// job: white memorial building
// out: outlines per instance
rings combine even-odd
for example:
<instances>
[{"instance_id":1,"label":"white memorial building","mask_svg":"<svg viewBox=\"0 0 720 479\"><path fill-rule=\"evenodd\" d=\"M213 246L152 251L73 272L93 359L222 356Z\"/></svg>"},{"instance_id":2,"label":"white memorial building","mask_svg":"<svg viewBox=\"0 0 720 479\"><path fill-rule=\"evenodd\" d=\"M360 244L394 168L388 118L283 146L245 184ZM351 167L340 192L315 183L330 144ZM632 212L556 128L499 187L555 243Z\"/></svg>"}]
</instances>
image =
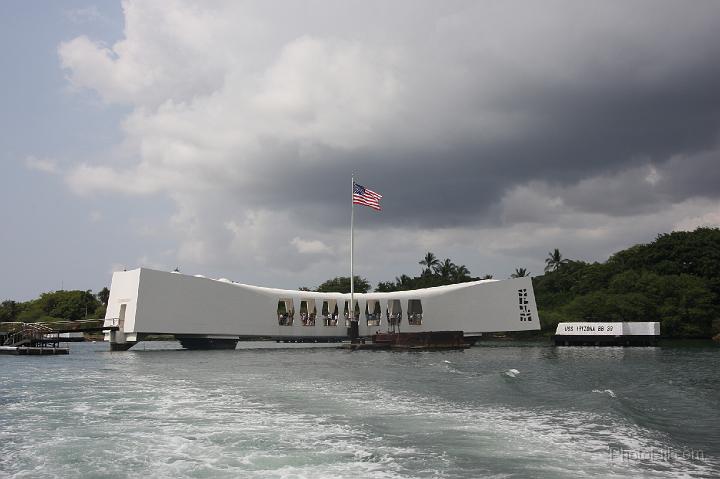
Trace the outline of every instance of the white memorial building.
<instances>
[{"instance_id":1,"label":"white memorial building","mask_svg":"<svg viewBox=\"0 0 720 479\"><path fill-rule=\"evenodd\" d=\"M116 326L118 330L105 334L113 349L126 349L150 334L173 334L187 349L234 348L239 339L267 339L310 342L339 341L347 338L351 319L350 294L313 292L277 289L240 284L223 278L217 279L139 268L132 271L114 272L104 326ZM486 280L415 290L384 293L354 293L355 315L360 337L370 337L377 332L394 331L408 332L463 331L467 337L489 332L534 330L540 329L535 299L530 277L504 280Z\"/></svg>"}]
</instances>

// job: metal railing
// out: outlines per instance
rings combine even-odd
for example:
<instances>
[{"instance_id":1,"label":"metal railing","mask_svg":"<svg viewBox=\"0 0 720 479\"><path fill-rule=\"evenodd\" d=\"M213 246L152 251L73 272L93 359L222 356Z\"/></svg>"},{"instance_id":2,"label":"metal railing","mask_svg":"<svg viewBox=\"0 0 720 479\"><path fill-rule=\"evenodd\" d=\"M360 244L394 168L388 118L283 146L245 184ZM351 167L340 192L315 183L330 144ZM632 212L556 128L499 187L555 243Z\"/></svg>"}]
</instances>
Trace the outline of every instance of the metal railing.
<instances>
[{"instance_id":1,"label":"metal railing","mask_svg":"<svg viewBox=\"0 0 720 479\"><path fill-rule=\"evenodd\" d=\"M4 322L0 323L0 332L6 333L2 335L2 345L6 346L33 345L43 342L44 343L52 342L56 343L60 341L59 334L70 332L95 331L101 331L106 329L115 330L119 327L119 318L101 319L65 320L47 322Z\"/></svg>"},{"instance_id":2,"label":"metal railing","mask_svg":"<svg viewBox=\"0 0 720 479\"><path fill-rule=\"evenodd\" d=\"M14 331L9 333L5 338L3 344L5 346L24 346L22 345L33 346L43 341L46 335L58 333L56 331L42 323L21 323L23 326Z\"/></svg>"}]
</instances>

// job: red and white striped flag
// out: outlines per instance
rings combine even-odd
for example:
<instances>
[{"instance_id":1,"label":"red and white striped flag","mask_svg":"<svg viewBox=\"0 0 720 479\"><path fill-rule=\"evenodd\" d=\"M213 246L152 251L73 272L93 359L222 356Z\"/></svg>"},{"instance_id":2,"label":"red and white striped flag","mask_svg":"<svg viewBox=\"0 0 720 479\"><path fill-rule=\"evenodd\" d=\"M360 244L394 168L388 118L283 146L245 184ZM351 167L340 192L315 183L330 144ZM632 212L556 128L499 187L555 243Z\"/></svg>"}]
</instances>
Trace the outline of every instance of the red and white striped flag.
<instances>
[{"instance_id":1,"label":"red and white striped flag","mask_svg":"<svg viewBox=\"0 0 720 479\"><path fill-rule=\"evenodd\" d=\"M376 210L381 211L380 201L382 197L380 194L366 188L356 183L353 183L353 204L357 204L367 206Z\"/></svg>"}]
</instances>

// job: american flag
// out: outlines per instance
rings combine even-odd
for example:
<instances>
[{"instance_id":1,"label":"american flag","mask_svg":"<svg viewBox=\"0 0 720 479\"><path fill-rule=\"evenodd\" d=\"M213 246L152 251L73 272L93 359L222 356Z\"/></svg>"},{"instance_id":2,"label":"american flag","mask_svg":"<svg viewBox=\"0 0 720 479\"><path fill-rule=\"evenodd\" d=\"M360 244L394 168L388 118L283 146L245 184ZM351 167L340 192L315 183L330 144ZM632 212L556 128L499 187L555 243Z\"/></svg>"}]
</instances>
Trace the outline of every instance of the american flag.
<instances>
[{"instance_id":1,"label":"american flag","mask_svg":"<svg viewBox=\"0 0 720 479\"><path fill-rule=\"evenodd\" d=\"M361 185L354 183L353 186L353 203L356 204L367 206L376 210L381 211L380 200L383 196L373 191L368 189Z\"/></svg>"}]
</instances>

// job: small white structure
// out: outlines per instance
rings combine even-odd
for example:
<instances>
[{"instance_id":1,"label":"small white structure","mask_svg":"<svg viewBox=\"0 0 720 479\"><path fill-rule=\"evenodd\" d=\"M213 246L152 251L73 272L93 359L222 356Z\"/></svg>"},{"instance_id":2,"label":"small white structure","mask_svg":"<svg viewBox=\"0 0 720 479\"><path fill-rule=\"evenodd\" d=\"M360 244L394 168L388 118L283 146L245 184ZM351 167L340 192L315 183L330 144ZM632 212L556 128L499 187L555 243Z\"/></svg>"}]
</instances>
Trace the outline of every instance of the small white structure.
<instances>
[{"instance_id":1,"label":"small white structure","mask_svg":"<svg viewBox=\"0 0 720 479\"><path fill-rule=\"evenodd\" d=\"M84 341L84 332L62 332L64 333L49 334L43 335L43 338L50 340L56 339L63 342L72 341Z\"/></svg>"},{"instance_id":2,"label":"small white structure","mask_svg":"<svg viewBox=\"0 0 720 479\"><path fill-rule=\"evenodd\" d=\"M556 345L650 345L655 344L660 335L660 322L573 322L571 323L559 323L554 337Z\"/></svg>"},{"instance_id":3,"label":"small white structure","mask_svg":"<svg viewBox=\"0 0 720 479\"><path fill-rule=\"evenodd\" d=\"M295 341L336 341L346 338L351 319L350 294L311 292L260 287L206 278L141 268L133 270L114 273L104 326L118 326L118 330L107 334L106 338L118 349L128 348L146 334L173 334L187 347L233 347L239 338L262 338ZM386 293L355 293L355 311L359 336L370 336L377 332L392 329L408 332L441 331L462 331L467 335L478 335L485 332L539 330L539 322L531 278L502 280L485 280L417 290Z\"/></svg>"}]
</instances>

